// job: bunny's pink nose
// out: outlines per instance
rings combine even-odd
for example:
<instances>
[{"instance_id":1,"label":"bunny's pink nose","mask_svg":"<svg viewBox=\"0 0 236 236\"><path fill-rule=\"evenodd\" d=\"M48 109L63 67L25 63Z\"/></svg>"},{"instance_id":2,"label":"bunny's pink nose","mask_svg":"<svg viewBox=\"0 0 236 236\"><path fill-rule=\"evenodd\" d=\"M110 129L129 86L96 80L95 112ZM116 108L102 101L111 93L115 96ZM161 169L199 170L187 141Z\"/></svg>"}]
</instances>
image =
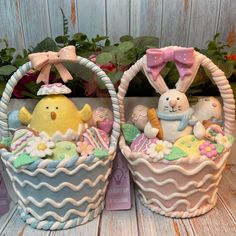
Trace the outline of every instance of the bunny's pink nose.
<instances>
[{"instance_id":1,"label":"bunny's pink nose","mask_svg":"<svg viewBox=\"0 0 236 236\"><path fill-rule=\"evenodd\" d=\"M212 105L213 107L217 107L217 103L213 102Z\"/></svg>"},{"instance_id":2,"label":"bunny's pink nose","mask_svg":"<svg viewBox=\"0 0 236 236\"><path fill-rule=\"evenodd\" d=\"M172 107L175 107L177 103L178 102L174 99L172 99L169 101L169 105Z\"/></svg>"}]
</instances>

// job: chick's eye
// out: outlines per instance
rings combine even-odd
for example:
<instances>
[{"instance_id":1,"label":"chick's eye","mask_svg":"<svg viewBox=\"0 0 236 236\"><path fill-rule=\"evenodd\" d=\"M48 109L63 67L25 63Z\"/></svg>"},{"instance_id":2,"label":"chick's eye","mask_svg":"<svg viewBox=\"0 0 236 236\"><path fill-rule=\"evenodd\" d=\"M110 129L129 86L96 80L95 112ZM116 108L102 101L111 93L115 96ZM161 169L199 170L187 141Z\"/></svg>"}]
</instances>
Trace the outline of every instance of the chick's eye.
<instances>
[{"instance_id":1,"label":"chick's eye","mask_svg":"<svg viewBox=\"0 0 236 236\"><path fill-rule=\"evenodd\" d=\"M58 107L55 108L58 110Z\"/></svg>"},{"instance_id":2,"label":"chick's eye","mask_svg":"<svg viewBox=\"0 0 236 236\"><path fill-rule=\"evenodd\" d=\"M177 96L177 100L180 100L179 96L178 98Z\"/></svg>"},{"instance_id":3,"label":"chick's eye","mask_svg":"<svg viewBox=\"0 0 236 236\"><path fill-rule=\"evenodd\" d=\"M49 109L48 105L46 108L47 109Z\"/></svg>"},{"instance_id":4,"label":"chick's eye","mask_svg":"<svg viewBox=\"0 0 236 236\"><path fill-rule=\"evenodd\" d=\"M169 98L169 97L167 97L166 99L168 102Z\"/></svg>"}]
</instances>

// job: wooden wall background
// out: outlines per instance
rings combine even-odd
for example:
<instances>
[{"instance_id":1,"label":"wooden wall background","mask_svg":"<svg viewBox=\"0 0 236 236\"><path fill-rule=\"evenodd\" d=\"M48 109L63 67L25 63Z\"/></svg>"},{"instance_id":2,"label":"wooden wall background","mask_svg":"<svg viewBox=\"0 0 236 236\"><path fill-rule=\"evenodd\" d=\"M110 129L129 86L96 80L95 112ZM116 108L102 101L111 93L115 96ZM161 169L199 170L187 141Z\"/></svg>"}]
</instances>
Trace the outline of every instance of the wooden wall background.
<instances>
[{"instance_id":1,"label":"wooden wall background","mask_svg":"<svg viewBox=\"0 0 236 236\"><path fill-rule=\"evenodd\" d=\"M83 32L91 37L97 34L104 35L109 35L112 41L115 42L119 40L119 36L129 34L133 36L152 35L160 37L161 46L172 44L176 44L184 46L190 45L202 48L206 46L206 41L212 38L216 32L220 32L222 40L227 40L227 37L235 38L236 26L236 0L0 0L0 38L7 38L10 45L15 47L20 51L24 48L28 48L35 45L47 36L54 38L62 33L62 19L60 6L69 20L69 33Z\"/></svg>"}]
</instances>

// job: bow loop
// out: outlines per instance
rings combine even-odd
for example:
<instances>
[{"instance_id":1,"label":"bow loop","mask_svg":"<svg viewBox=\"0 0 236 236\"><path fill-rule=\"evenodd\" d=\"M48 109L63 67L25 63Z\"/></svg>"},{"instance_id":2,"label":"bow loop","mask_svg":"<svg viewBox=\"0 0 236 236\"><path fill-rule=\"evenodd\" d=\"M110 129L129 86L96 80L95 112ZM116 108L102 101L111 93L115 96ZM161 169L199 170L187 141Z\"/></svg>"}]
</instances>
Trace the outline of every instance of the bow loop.
<instances>
[{"instance_id":1,"label":"bow loop","mask_svg":"<svg viewBox=\"0 0 236 236\"><path fill-rule=\"evenodd\" d=\"M38 53L34 53L29 55L28 57L32 64L35 69L41 70L36 82L38 83L43 82L46 84L50 83L49 82L49 75L51 67L51 65L55 65L63 81L66 82L73 79L73 78L69 72L64 66L61 62L68 60L76 60L77 56L76 55L76 51L74 46L68 46L63 48L58 52L51 52L53 51Z\"/></svg>"},{"instance_id":2,"label":"bow loop","mask_svg":"<svg viewBox=\"0 0 236 236\"><path fill-rule=\"evenodd\" d=\"M160 73L160 72L168 61L172 61L175 62L178 71L181 79L183 80L185 76L193 74L191 68L194 62L194 49L192 48L184 48L176 47L178 48L170 47L170 48L164 49L159 49L153 48L149 49L146 51L147 59L147 71L152 74L152 79L155 81Z\"/></svg>"}]
</instances>

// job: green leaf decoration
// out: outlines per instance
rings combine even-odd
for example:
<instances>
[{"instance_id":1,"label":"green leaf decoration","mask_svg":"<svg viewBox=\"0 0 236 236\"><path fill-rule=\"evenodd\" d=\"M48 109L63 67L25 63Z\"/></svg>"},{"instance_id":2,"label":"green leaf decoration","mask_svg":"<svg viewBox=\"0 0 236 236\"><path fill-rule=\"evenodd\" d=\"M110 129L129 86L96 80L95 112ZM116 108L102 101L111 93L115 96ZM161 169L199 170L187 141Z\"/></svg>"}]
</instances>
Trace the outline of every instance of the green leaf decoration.
<instances>
[{"instance_id":1,"label":"green leaf decoration","mask_svg":"<svg viewBox=\"0 0 236 236\"><path fill-rule=\"evenodd\" d=\"M10 147L12 139L13 138L7 137L2 137L1 142L0 143L8 147Z\"/></svg>"},{"instance_id":2,"label":"green leaf decoration","mask_svg":"<svg viewBox=\"0 0 236 236\"><path fill-rule=\"evenodd\" d=\"M186 153L181 149L177 147L173 146L173 147L170 154L164 156L164 159L171 161L186 157L188 156L187 153Z\"/></svg>"},{"instance_id":3,"label":"green leaf decoration","mask_svg":"<svg viewBox=\"0 0 236 236\"><path fill-rule=\"evenodd\" d=\"M218 154L221 154L224 150L224 145L218 144L214 145L216 146L216 150Z\"/></svg>"},{"instance_id":4,"label":"green leaf decoration","mask_svg":"<svg viewBox=\"0 0 236 236\"><path fill-rule=\"evenodd\" d=\"M60 44L66 44L68 41L68 36L64 35L63 36L59 36L55 38L55 41Z\"/></svg>"},{"instance_id":5,"label":"green leaf decoration","mask_svg":"<svg viewBox=\"0 0 236 236\"><path fill-rule=\"evenodd\" d=\"M105 64L109 63L112 59L112 57L113 57L111 53L107 52L106 52L99 54L96 58L96 63L101 64Z\"/></svg>"},{"instance_id":6,"label":"green leaf decoration","mask_svg":"<svg viewBox=\"0 0 236 236\"><path fill-rule=\"evenodd\" d=\"M0 69L0 75L9 76L10 75L18 69L14 66L10 65L4 65L6 66L1 66Z\"/></svg>"},{"instance_id":7,"label":"green leaf decoration","mask_svg":"<svg viewBox=\"0 0 236 236\"><path fill-rule=\"evenodd\" d=\"M101 159L105 158L109 155L108 150L104 149L95 149L93 152L94 156L100 159Z\"/></svg>"},{"instance_id":8,"label":"green leaf decoration","mask_svg":"<svg viewBox=\"0 0 236 236\"><path fill-rule=\"evenodd\" d=\"M232 144L234 143L235 139L236 138L232 135L228 135L227 137L229 142Z\"/></svg>"},{"instance_id":9,"label":"green leaf decoration","mask_svg":"<svg viewBox=\"0 0 236 236\"><path fill-rule=\"evenodd\" d=\"M140 133L139 129L135 126L131 124L126 124L128 123L124 124L121 126L124 137L127 143L130 144L140 135Z\"/></svg>"},{"instance_id":10,"label":"green leaf decoration","mask_svg":"<svg viewBox=\"0 0 236 236\"><path fill-rule=\"evenodd\" d=\"M23 166L28 165L34 162L34 161L38 160L38 157L32 157L28 154L27 153L23 153L15 160L14 160L13 164L16 169L17 169Z\"/></svg>"}]
</instances>

